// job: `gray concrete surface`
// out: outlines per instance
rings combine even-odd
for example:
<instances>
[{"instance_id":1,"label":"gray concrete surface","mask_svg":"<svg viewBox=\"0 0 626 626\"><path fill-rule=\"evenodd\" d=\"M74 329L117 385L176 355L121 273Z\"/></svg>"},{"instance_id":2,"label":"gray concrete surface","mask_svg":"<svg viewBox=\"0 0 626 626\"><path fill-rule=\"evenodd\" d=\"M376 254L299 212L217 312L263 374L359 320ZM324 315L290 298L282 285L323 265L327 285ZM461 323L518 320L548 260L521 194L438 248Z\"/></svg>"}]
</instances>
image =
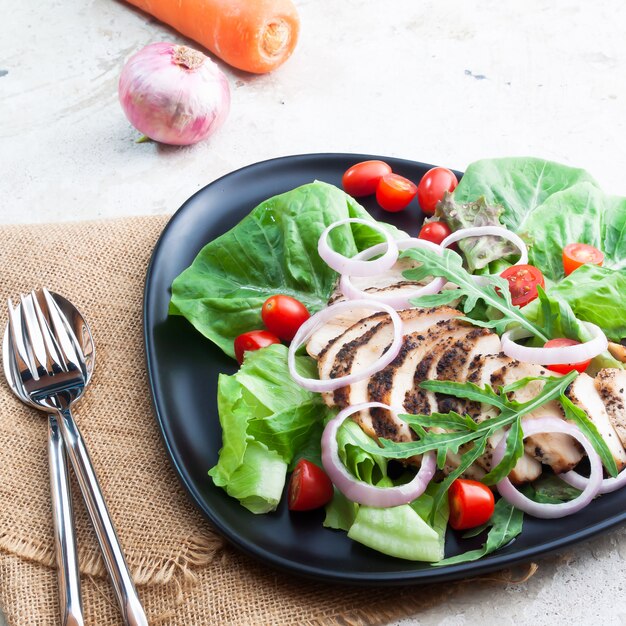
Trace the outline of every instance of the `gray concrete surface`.
<instances>
[{"instance_id":1,"label":"gray concrete surface","mask_svg":"<svg viewBox=\"0 0 626 626\"><path fill-rule=\"evenodd\" d=\"M139 135L126 120L117 101L117 80L125 58L152 41L184 41L171 31L117 0L0 2L0 223L66 220L174 212L191 193L218 177L244 165L275 156L312 152L368 152L404 157L463 169L477 158L516 155L541 156L589 169L610 192L626 194L625 167L626 105L626 4L620 0L598 3L557 0L532 0L522 3L451 0L396 0L389 2L358 0L296 0L302 19L302 39L292 59L274 74L253 77L224 67L232 86L232 110L224 127L207 142L184 149L134 142ZM577 624L591 619L607 624L626 623L624 585L626 530L621 529L569 550L567 554L541 563L537 574L522 586L483 583L431 590L423 611L401 624Z\"/></svg>"}]
</instances>

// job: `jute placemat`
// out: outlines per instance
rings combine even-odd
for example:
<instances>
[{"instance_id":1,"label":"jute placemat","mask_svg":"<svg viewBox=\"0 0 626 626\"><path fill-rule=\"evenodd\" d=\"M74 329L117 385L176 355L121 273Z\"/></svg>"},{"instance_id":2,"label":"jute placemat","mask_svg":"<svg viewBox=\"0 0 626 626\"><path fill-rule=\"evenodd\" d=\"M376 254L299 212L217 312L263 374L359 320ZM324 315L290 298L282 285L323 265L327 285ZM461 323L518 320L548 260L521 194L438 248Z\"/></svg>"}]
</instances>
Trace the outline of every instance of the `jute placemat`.
<instances>
[{"instance_id":1,"label":"jute placemat","mask_svg":"<svg viewBox=\"0 0 626 626\"><path fill-rule=\"evenodd\" d=\"M145 275L151 252L168 218L150 217L93 222L0 227L0 273L4 299L43 285L70 298L88 318L96 341L97 363L92 385L76 408L76 418L86 440L127 559L151 623L201 626L212 624L379 624L442 600L455 586L443 585L416 592L416 588L360 589L325 585L283 575L232 550L193 507L170 466L152 412L144 361L141 308ZM46 425L41 413L23 406L10 392L3 379L0 388L0 602L11 625L47 626L59 622L46 448ZM86 617L90 625L106 626L120 623L119 615L88 518L74 484L76 524ZM0 329L6 324L5 306L0 306Z\"/></svg>"}]
</instances>

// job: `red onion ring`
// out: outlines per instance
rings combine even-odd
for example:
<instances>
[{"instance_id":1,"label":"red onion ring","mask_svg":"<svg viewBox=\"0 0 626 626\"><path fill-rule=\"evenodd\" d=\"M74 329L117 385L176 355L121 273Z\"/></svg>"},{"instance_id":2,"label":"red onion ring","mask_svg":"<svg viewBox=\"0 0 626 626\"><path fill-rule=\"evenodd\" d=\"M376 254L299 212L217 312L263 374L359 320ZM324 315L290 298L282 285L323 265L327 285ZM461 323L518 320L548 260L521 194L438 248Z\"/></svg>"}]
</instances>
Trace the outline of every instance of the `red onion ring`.
<instances>
[{"instance_id":1,"label":"red onion ring","mask_svg":"<svg viewBox=\"0 0 626 626\"><path fill-rule=\"evenodd\" d=\"M340 279L339 288L346 298L351 299L361 298L375 300L388 304L397 310L408 308L412 306L409 300L419 296L438 293L446 283L445 279L438 277L434 278L431 282L410 292L404 296L391 293L371 293L359 289L352 284L351 277L347 274L342 274ZM398 249L403 250L415 247L419 247L431 250L441 255L441 248L437 245L425 240L414 238L408 238L396 241ZM366 260L386 250L387 244L383 243L374 246L362 251L352 258L362 260Z\"/></svg>"},{"instance_id":2,"label":"red onion ring","mask_svg":"<svg viewBox=\"0 0 626 626\"><path fill-rule=\"evenodd\" d=\"M591 334L593 338L587 342L576 345L550 348L521 346L514 341L524 337L530 336L530 331L520 327L505 332L501 337L502 345L502 351L511 358L521 361L546 365L573 363L579 363L594 358L608 349L608 341L602 330L594 324L587 322L582 322Z\"/></svg>"},{"instance_id":3,"label":"red onion ring","mask_svg":"<svg viewBox=\"0 0 626 626\"><path fill-rule=\"evenodd\" d=\"M402 345L403 335L403 323L397 312L391 307L383 303L370 300L352 300L338 302L319 311L302 324L291 342L288 352L288 366L291 376L300 386L311 391L318 392L332 391L370 377L375 373L387 366L397 355ZM394 328L393 340L387 351L380 356L378 360L359 371L339 378L327 379L323 380L304 378L295 369L295 356L298 349L309 340L312 335L325 323L344 310L355 308L366 308L387 313L390 317Z\"/></svg>"},{"instance_id":4,"label":"red onion ring","mask_svg":"<svg viewBox=\"0 0 626 626\"><path fill-rule=\"evenodd\" d=\"M390 233L378 223L359 218L347 218L333 223L326 228L321 235L318 242L318 252L321 258L334 270L341 274L350 274L357 277L369 277L390 269L395 263L398 257L398 248ZM386 252L380 258L373 261L360 260L357 256L350 258L332 250L328 242L328 235L334 228L349 223L356 223L368 226L385 237Z\"/></svg>"},{"instance_id":5,"label":"red onion ring","mask_svg":"<svg viewBox=\"0 0 626 626\"><path fill-rule=\"evenodd\" d=\"M490 235L503 238L514 244L520 250L520 258L514 265L528 264L528 256L526 244L517 234L503 227L497 226L479 226L460 229L446 237L440 244L443 249L454 243L469 237Z\"/></svg>"},{"instance_id":6,"label":"red onion ring","mask_svg":"<svg viewBox=\"0 0 626 626\"><path fill-rule=\"evenodd\" d=\"M369 506L384 508L402 505L411 502L424 492L435 472L436 466L434 452L430 451L423 455L421 466L417 474L409 483L399 486L383 488L365 483L350 474L341 461L338 452L337 433L342 423L353 414L362 410L376 407L386 409L396 413L394 409L385 404L377 402L369 402L348 407L339 412L326 426L321 439L322 459L323 466L330 479L340 492L352 501Z\"/></svg>"},{"instance_id":7,"label":"red onion ring","mask_svg":"<svg viewBox=\"0 0 626 626\"><path fill-rule=\"evenodd\" d=\"M622 488L626 483L626 471L622 470L617 477L610 477L602 480L599 490L599 494L609 493ZM575 488L583 490L588 485L589 479L572 470L566 473L560 474L560 478Z\"/></svg>"},{"instance_id":8,"label":"red onion ring","mask_svg":"<svg viewBox=\"0 0 626 626\"><path fill-rule=\"evenodd\" d=\"M522 420L522 427L524 438L541 433L562 433L574 437L583 447L589 458L591 472L583 491L578 497L566 503L552 504L534 502L525 496L515 488L508 478L501 480L496 486L501 496L515 507L538 518L549 519L559 518L576 513L589 504L599 492L602 481L602 462L589 440L585 437L578 427L557 417L545 417L541 418ZM506 443L506 434L493 452L493 466L497 465L502 459Z\"/></svg>"}]
</instances>

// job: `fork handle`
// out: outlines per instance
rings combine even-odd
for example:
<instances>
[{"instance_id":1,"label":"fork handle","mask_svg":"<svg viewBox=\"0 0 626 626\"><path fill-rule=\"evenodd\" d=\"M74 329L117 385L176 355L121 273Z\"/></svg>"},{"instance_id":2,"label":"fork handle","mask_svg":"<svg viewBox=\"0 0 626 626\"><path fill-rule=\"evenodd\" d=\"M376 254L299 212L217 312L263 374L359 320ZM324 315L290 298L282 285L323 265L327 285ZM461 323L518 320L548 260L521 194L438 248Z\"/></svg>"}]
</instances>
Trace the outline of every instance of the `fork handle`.
<instances>
[{"instance_id":1,"label":"fork handle","mask_svg":"<svg viewBox=\"0 0 626 626\"><path fill-rule=\"evenodd\" d=\"M50 473L50 480L56 555L57 573L61 619L62 626L83 626L82 604L78 563L72 509L71 495L67 459L63 442L55 415L49 415L48 424L48 449Z\"/></svg>"},{"instance_id":2,"label":"fork handle","mask_svg":"<svg viewBox=\"0 0 626 626\"><path fill-rule=\"evenodd\" d=\"M127 626L148 626L147 619L133 583L118 539L83 438L68 407L58 412L60 430L72 465L96 533L121 611L124 622Z\"/></svg>"}]
</instances>

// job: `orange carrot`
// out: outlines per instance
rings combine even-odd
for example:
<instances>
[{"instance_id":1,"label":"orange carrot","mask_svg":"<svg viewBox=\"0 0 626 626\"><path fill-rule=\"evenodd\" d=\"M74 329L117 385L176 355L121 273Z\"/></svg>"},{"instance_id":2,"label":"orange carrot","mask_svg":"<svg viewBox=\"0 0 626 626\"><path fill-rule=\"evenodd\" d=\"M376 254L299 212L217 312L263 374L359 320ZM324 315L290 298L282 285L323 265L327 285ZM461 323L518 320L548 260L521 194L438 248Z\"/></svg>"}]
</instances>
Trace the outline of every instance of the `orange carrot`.
<instances>
[{"instance_id":1,"label":"orange carrot","mask_svg":"<svg viewBox=\"0 0 626 626\"><path fill-rule=\"evenodd\" d=\"M169 25L184 35L203 45L215 55L234 67L253 73L266 73L281 65L291 54L296 46L299 30L299 17L292 0L127 0L132 4Z\"/></svg>"}]
</instances>

